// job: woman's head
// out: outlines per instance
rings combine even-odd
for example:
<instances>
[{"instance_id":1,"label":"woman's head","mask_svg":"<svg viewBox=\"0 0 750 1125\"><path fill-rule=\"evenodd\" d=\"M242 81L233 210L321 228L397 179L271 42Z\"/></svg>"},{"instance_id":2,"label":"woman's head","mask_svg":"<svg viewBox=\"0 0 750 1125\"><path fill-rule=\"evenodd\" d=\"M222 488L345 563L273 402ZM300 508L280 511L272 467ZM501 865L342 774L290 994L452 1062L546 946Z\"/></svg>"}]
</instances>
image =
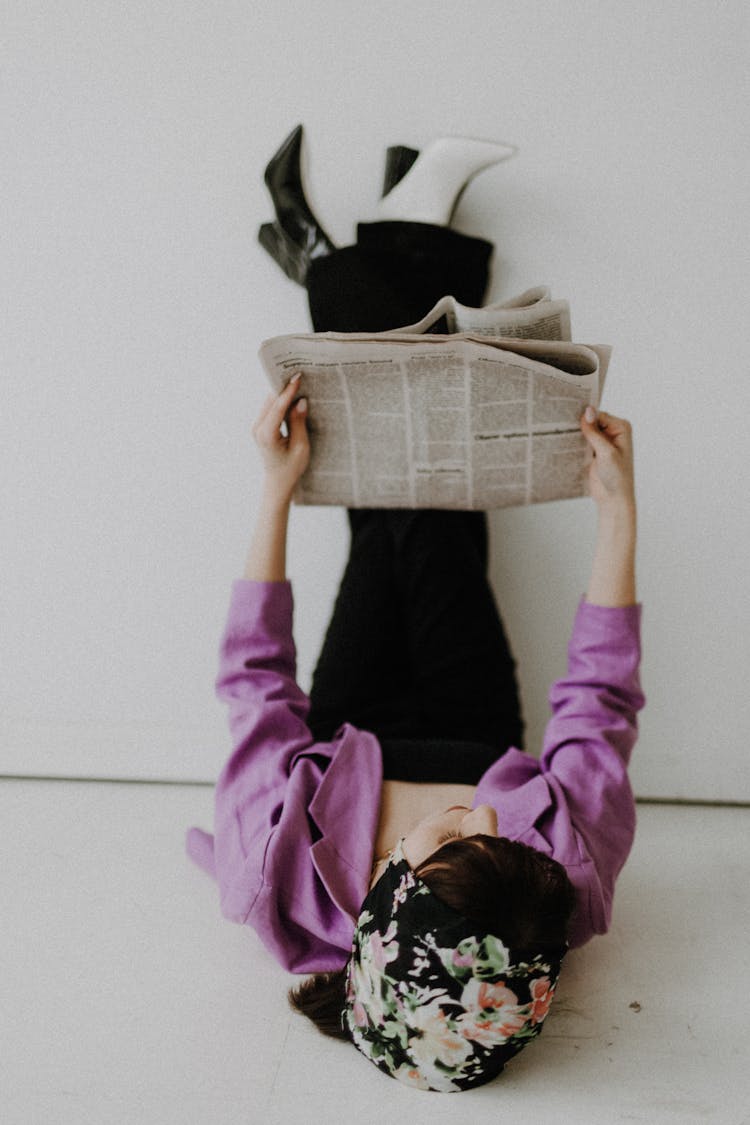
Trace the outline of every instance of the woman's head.
<instances>
[{"instance_id":1,"label":"woman's head","mask_svg":"<svg viewBox=\"0 0 750 1125\"><path fill-rule=\"evenodd\" d=\"M482 805L474 810L454 808L423 821L401 844L363 904L357 924L352 955L346 971L306 980L292 995L293 1005L315 1020L320 1029L335 1035L343 1007L343 1037L349 1038L381 1069L405 1082L433 1089L457 1090L491 1080L528 1041L538 1035L554 991L573 906L573 890L563 867L535 849L498 837L494 811ZM436 840L440 841L422 858L420 851Z\"/></svg>"},{"instance_id":2,"label":"woman's head","mask_svg":"<svg viewBox=\"0 0 750 1125\"><path fill-rule=\"evenodd\" d=\"M563 866L537 850L506 838L478 835L449 841L416 868L416 874L443 903L500 939L516 959L565 948L574 904L574 890Z\"/></svg>"},{"instance_id":3,"label":"woman's head","mask_svg":"<svg viewBox=\"0 0 750 1125\"><path fill-rule=\"evenodd\" d=\"M413 869L399 845L385 871L365 899L356 925L352 954L347 969L347 987L343 1021L353 1042L378 1068L408 1084L434 1090L455 1091L481 1084L498 1075L508 1060L539 1034L557 983L572 906L572 891L564 869L530 847L488 835L462 837L459 833Z\"/></svg>"},{"instance_id":4,"label":"woman's head","mask_svg":"<svg viewBox=\"0 0 750 1125\"><path fill-rule=\"evenodd\" d=\"M487 804L471 809L465 806L453 806L421 820L401 842L402 855L410 867L439 899L458 913L478 923L501 940L516 954L564 946L574 903L573 888L562 865L535 849L498 836L497 813Z\"/></svg>"}]
</instances>

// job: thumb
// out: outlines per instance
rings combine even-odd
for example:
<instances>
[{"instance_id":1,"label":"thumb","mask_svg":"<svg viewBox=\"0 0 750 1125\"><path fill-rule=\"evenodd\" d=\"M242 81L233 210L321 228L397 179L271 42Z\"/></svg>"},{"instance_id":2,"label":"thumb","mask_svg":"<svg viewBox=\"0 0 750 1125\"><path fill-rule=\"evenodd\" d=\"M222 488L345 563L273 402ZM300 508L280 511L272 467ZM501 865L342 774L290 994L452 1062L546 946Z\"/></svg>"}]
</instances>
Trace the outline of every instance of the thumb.
<instances>
[{"instance_id":1,"label":"thumb","mask_svg":"<svg viewBox=\"0 0 750 1125\"><path fill-rule=\"evenodd\" d=\"M598 424L597 413L593 407L588 406L581 418L580 423L581 429L584 436L595 453L602 452L610 447L610 443L601 431Z\"/></svg>"},{"instance_id":2,"label":"thumb","mask_svg":"<svg viewBox=\"0 0 750 1125\"><path fill-rule=\"evenodd\" d=\"M306 444L308 440L307 425L307 409L308 405L306 397L302 397L295 403L288 416L289 438L289 442L292 447L301 444Z\"/></svg>"}]
</instances>

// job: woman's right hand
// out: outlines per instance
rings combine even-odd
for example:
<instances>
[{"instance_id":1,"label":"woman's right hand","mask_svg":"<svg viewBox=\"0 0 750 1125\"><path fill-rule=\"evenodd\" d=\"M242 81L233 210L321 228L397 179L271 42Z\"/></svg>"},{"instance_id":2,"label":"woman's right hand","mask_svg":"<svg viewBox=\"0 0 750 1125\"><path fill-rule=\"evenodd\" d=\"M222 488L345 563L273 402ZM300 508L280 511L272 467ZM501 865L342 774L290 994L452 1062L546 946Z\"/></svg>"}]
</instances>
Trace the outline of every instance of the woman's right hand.
<instances>
[{"instance_id":1,"label":"woman's right hand","mask_svg":"<svg viewBox=\"0 0 750 1125\"><path fill-rule=\"evenodd\" d=\"M632 433L631 426L628 421L603 412L598 413L589 405L581 419L581 429L593 454L589 470L589 489L592 497L600 508L616 507L624 503L630 506L635 503Z\"/></svg>"},{"instance_id":2,"label":"woman's right hand","mask_svg":"<svg viewBox=\"0 0 750 1125\"><path fill-rule=\"evenodd\" d=\"M305 398L294 401L299 389L299 376L295 375L280 393L268 396L253 427L253 435L262 455L265 471L264 484L244 576L248 580L263 582L278 582L286 579L286 546L287 528L292 494L309 461L310 449L306 423L307 403ZM281 431L284 422L286 432Z\"/></svg>"},{"instance_id":3,"label":"woman's right hand","mask_svg":"<svg viewBox=\"0 0 750 1125\"><path fill-rule=\"evenodd\" d=\"M297 483L308 466L310 454L310 446L307 428L307 400L303 397L294 402L299 386L300 373L296 373L289 381L280 394L272 394L267 398L253 427L253 435L262 455L265 471L265 490L276 500L286 503L290 500ZM282 425L285 421L287 434L282 433Z\"/></svg>"}]
</instances>

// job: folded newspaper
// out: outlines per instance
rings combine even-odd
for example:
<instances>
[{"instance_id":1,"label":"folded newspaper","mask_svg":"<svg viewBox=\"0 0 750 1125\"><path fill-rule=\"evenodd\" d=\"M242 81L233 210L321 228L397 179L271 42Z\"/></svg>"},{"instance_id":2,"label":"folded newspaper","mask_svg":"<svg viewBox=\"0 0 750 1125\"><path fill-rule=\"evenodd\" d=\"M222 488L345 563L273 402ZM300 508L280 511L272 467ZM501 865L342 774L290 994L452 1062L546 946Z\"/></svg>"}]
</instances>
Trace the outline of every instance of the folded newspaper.
<instances>
[{"instance_id":1,"label":"folded newspaper","mask_svg":"<svg viewBox=\"0 0 750 1125\"><path fill-rule=\"evenodd\" d=\"M277 337L264 341L259 355L272 386L279 391L294 372L302 371L299 394L308 398L311 459L294 495L297 503L311 505L468 509L484 510L579 496L585 493L587 448L579 428L579 419L587 404L598 407L612 348L571 343L569 303L551 299L549 288L537 287L502 303L480 308L464 307L452 297L443 297L420 323L387 332L371 334L312 333Z\"/></svg>"}]
</instances>

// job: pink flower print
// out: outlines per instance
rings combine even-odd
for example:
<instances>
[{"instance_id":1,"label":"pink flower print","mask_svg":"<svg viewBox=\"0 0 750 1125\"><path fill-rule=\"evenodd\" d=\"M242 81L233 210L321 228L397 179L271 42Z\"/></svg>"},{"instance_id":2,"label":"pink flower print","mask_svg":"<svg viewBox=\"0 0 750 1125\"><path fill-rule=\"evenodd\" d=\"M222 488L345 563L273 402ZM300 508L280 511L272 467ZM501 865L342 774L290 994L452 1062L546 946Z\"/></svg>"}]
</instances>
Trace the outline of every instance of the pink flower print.
<instances>
[{"instance_id":1,"label":"pink flower print","mask_svg":"<svg viewBox=\"0 0 750 1125\"><path fill-rule=\"evenodd\" d=\"M370 936L370 945L372 956L372 960L375 968L381 972L385 970L387 964L398 956L398 945L394 941L385 945L379 932L375 931ZM388 937L387 933L384 937Z\"/></svg>"},{"instance_id":2,"label":"pink flower print","mask_svg":"<svg viewBox=\"0 0 750 1125\"><path fill-rule=\"evenodd\" d=\"M477 1019L465 1012L459 1018L457 1022L457 1029L464 1038L487 1048L491 1048L504 1040L505 1037L499 1036L497 1024L490 1020Z\"/></svg>"},{"instance_id":3,"label":"pink flower print","mask_svg":"<svg viewBox=\"0 0 750 1125\"><path fill-rule=\"evenodd\" d=\"M481 1010L501 1009L517 1005L519 998L502 982L495 983L479 982L477 1005Z\"/></svg>"},{"instance_id":4,"label":"pink flower print","mask_svg":"<svg viewBox=\"0 0 750 1125\"><path fill-rule=\"evenodd\" d=\"M554 994L554 988L547 977L543 977L534 980L530 986L532 1001L530 1012L531 1022L535 1024L542 1022L548 1013Z\"/></svg>"},{"instance_id":5,"label":"pink flower print","mask_svg":"<svg viewBox=\"0 0 750 1125\"><path fill-rule=\"evenodd\" d=\"M423 1072L433 1066L437 1059L445 1067L460 1067L472 1053L472 1049L463 1037L451 1028L446 1015L439 1007L439 1001L417 1008L412 1019L412 1026L418 1034L408 1040L411 1059Z\"/></svg>"},{"instance_id":6,"label":"pink flower print","mask_svg":"<svg viewBox=\"0 0 750 1125\"><path fill-rule=\"evenodd\" d=\"M394 892L394 898L393 907L395 911L396 904L403 904L406 900L408 890L415 886L415 878L413 872L410 871L401 877L399 885Z\"/></svg>"},{"instance_id":7,"label":"pink flower print","mask_svg":"<svg viewBox=\"0 0 750 1125\"><path fill-rule=\"evenodd\" d=\"M407 1062L393 1072L393 1077L405 1084L411 1087L424 1090L430 1090L429 1083L416 1066L410 1066Z\"/></svg>"},{"instance_id":8,"label":"pink flower print","mask_svg":"<svg viewBox=\"0 0 750 1125\"><path fill-rule=\"evenodd\" d=\"M359 1000L355 1000L352 1006L352 1015L355 1023L358 1027L362 1028L366 1027L368 1022L366 1012L364 1007Z\"/></svg>"},{"instance_id":9,"label":"pink flower print","mask_svg":"<svg viewBox=\"0 0 750 1125\"><path fill-rule=\"evenodd\" d=\"M463 1034L471 1038L474 1034L474 1028L478 1031L477 1037L484 1039L487 1035L487 1026L491 1023L494 1034L494 1041L501 1041L514 1035L524 1027L527 1018L525 1009L518 1005L518 997L502 982L494 983L480 982L474 979L467 983L463 991L461 1001L466 1011L466 1016L461 1018Z\"/></svg>"},{"instance_id":10,"label":"pink flower print","mask_svg":"<svg viewBox=\"0 0 750 1125\"><path fill-rule=\"evenodd\" d=\"M455 967L466 968L473 968L475 959L472 953L468 952L461 954L455 949L452 956L452 963Z\"/></svg>"}]
</instances>

